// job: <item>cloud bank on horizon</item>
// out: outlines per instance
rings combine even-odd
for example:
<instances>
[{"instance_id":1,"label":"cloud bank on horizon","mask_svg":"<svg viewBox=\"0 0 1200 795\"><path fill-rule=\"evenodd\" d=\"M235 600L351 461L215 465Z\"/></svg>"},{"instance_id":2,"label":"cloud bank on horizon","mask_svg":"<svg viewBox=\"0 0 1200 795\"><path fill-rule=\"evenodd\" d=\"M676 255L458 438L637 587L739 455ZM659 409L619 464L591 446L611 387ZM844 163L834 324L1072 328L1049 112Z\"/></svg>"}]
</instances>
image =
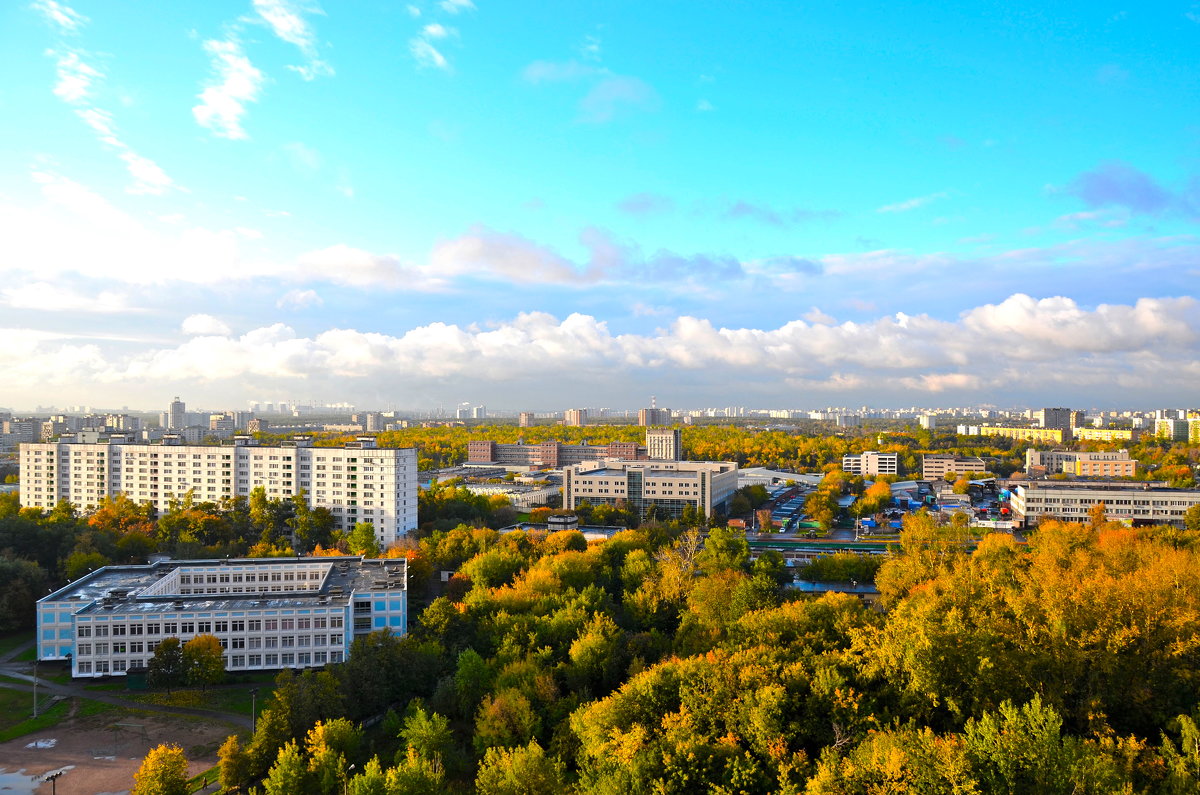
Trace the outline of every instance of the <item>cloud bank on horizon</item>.
<instances>
[{"instance_id":1,"label":"cloud bank on horizon","mask_svg":"<svg viewBox=\"0 0 1200 795\"><path fill-rule=\"evenodd\" d=\"M1180 8L1121 9L1082 3L1014 22L980 2L926 13L875 2L803 11L771 4L698 10L681 29L671 8L579 3L543 25L526 24L537 8L460 0L354 9L280 0L156 8L150 16L88 0L38 0L6 9L0 31L9 83L3 103L23 124L0 129L0 325L7 330L0 404L155 405L178 393L215 406L291 397L417 407L471 400L497 407L636 404L652 391L673 405L955 404L1004 400L1095 406L1188 403L1199 373L1200 142L1189 55L1200 26ZM655 31L686 30L666 42Z\"/></svg>"}]
</instances>

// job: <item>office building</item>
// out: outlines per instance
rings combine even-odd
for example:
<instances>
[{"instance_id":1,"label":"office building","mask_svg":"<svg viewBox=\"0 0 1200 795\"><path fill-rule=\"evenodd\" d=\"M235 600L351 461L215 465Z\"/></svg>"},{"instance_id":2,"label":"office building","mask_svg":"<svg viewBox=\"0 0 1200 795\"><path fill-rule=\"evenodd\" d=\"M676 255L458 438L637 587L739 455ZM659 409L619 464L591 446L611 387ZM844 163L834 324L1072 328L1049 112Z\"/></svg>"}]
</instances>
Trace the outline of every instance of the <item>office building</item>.
<instances>
[{"instance_id":1,"label":"office building","mask_svg":"<svg viewBox=\"0 0 1200 795\"><path fill-rule=\"evenodd\" d=\"M868 451L858 455L847 455L843 457L842 468L846 473L871 476L898 474L898 453L881 453L873 451Z\"/></svg>"},{"instance_id":2,"label":"office building","mask_svg":"<svg viewBox=\"0 0 1200 795\"><path fill-rule=\"evenodd\" d=\"M651 428L646 430L646 445L647 457L651 460L679 460L683 459L682 436L680 430L671 428Z\"/></svg>"},{"instance_id":3,"label":"office building","mask_svg":"<svg viewBox=\"0 0 1200 795\"><path fill-rule=\"evenodd\" d=\"M661 519L678 518L689 505L709 518L727 511L729 501L737 487L738 465L730 462L656 461L637 462L627 461L592 461L564 467L564 506L574 511L583 501L593 505L608 504L613 505L626 504L644 519L653 505Z\"/></svg>"},{"instance_id":4,"label":"office building","mask_svg":"<svg viewBox=\"0 0 1200 795\"><path fill-rule=\"evenodd\" d=\"M981 473L988 471L988 464L980 457L961 457L953 455L934 455L922 456L922 479L931 480L943 478L950 472L960 476L970 473Z\"/></svg>"},{"instance_id":5,"label":"office building","mask_svg":"<svg viewBox=\"0 0 1200 795\"><path fill-rule=\"evenodd\" d=\"M156 562L149 565L106 566L40 599L37 604L38 659L70 661L73 677L124 675L129 669L147 666L158 644L173 636L184 642L204 633L216 636L223 648L226 669L233 673L268 669L317 667L345 660L354 638L380 629L400 636L407 633L407 563L405 559L367 560L356 557L272 558Z\"/></svg>"},{"instance_id":6,"label":"office building","mask_svg":"<svg viewBox=\"0 0 1200 795\"><path fill-rule=\"evenodd\" d=\"M355 442L337 448L313 447L309 438L302 436L280 446L262 446L249 437L235 437L232 444L217 446L185 445L168 435L162 444L131 444L119 435L90 443L67 437L56 443L20 445L21 502L24 507L50 509L64 499L87 511L95 508L104 497L122 492L136 503L150 502L160 511L168 510L172 501L191 493L196 501L217 502L263 488L269 498L286 499L304 490L311 505L329 508L339 529L350 530L358 521L375 525L377 540L386 547L417 528L417 458L415 449L378 449L373 437L362 436Z\"/></svg>"},{"instance_id":7,"label":"office building","mask_svg":"<svg viewBox=\"0 0 1200 795\"><path fill-rule=\"evenodd\" d=\"M1060 481L1046 480L1017 486L1012 490L1011 503L1014 519L1023 527L1033 527L1042 517L1079 522L1089 521L1092 505L1104 503L1106 519L1137 525L1169 524L1182 528L1184 514L1189 507L1200 503L1200 489L1175 489L1125 481L1103 483L1092 481Z\"/></svg>"}]
</instances>

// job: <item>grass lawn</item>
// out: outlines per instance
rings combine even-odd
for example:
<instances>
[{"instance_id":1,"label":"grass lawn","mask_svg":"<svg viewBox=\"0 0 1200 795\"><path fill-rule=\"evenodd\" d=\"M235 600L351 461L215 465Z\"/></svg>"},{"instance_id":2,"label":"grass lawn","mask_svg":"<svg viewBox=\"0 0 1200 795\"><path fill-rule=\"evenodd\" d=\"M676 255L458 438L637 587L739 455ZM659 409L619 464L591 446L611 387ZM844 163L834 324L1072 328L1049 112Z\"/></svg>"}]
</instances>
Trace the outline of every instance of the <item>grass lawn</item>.
<instances>
[{"instance_id":1,"label":"grass lawn","mask_svg":"<svg viewBox=\"0 0 1200 795\"><path fill-rule=\"evenodd\" d=\"M122 696L130 700L166 706L197 708L247 715L251 714L252 699L248 689L253 686L258 686L257 709L261 712L265 702L271 694L273 688L267 683L256 685L215 688L204 691L197 689L182 689L171 692L157 692L129 693Z\"/></svg>"},{"instance_id":2,"label":"grass lawn","mask_svg":"<svg viewBox=\"0 0 1200 795\"><path fill-rule=\"evenodd\" d=\"M40 714L36 719L32 717L32 693L7 690L0 690L0 742L4 742L31 732L39 731L55 725L66 717L70 708L70 699L60 701ZM38 702L44 707L49 704L49 698L42 693Z\"/></svg>"},{"instance_id":3,"label":"grass lawn","mask_svg":"<svg viewBox=\"0 0 1200 795\"><path fill-rule=\"evenodd\" d=\"M34 640L34 632L30 630L0 637L0 656L2 656L18 646Z\"/></svg>"}]
</instances>

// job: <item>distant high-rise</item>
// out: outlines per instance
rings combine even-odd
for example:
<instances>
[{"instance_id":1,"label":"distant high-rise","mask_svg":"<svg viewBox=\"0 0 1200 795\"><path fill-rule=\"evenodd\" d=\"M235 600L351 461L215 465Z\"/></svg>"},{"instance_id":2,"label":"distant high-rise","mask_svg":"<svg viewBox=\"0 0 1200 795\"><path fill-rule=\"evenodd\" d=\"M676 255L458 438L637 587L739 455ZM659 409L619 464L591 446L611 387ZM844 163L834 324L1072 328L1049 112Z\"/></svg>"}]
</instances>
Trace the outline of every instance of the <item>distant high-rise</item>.
<instances>
[{"instance_id":1,"label":"distant high-rise","mask_svg":"<svg viewBox=\"0 0 1200 795\"><path fill-rule=\"evenodd\" d=\"M534 424L534 418L535 416L533 412L519 412L519 427L525 428L530 427Z\"/></svg>"},{"instance_id":2,"label":"distant high-rise","mask_svg":"<svg viewBox=\"0 0 1200 795\"><path fill-rule=\"evenodd\" d=\"M569 409L564 412L564 426L580 427L585 425L587 420L587 409Z\"/></svg>"},{"instance_id":3,"label":"distant high-rise","mask_svg":"<svg viewBox=\"0 0 1200 795\"><path fill-rule=\"evenodd\" d=\"M638 413L638 425L645 427L660 425L665 425L671 423L671 409L652 407L640 409Z\"/></svg>"},{"instance_id":4,"label":"distant high-rise","mask_svg":"<svg viewBox=\"0 0 1200 795\"><path fill-rule=\"evenodd\" d=\"M647 457L652 460L669 460L673 461L682 460L683 454L681 430L673 428L648 428L646 432L646 439Z\"/></svg>"},{"instance_id":5,"label":"distant high-rise","mask_svg":"<svg viewBox=\"0 0 1200 795\"><path fill-rule=\"evenodd\" d=\"M479 405L471 407L471 419L486 419L487 416L486 405Z\"/></svg>"},{"instance_id":6,"label":"distant high-rise","mask_svg":"<svg viewBox=\"0 0 1200 795\"><path fill-rule=\"evenodd\" d=\"M169 404L167 430L177 430L185 428L187 425L186 408L185 404L178 396Z\"/></svg>"}]
</instances>

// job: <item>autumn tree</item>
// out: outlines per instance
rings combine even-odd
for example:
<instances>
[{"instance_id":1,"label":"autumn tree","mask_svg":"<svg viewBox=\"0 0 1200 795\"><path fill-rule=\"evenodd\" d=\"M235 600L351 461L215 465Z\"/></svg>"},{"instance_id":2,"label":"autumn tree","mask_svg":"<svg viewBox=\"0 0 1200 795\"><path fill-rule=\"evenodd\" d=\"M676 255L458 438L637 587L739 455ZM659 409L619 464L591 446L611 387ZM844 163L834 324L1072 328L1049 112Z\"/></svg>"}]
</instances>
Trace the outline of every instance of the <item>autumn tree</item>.
<instances>
[{"instance_id":1,"label":"autumn tree","mask_svg":"<svg viewBox=\"0 0 1200 795\"><path fill-rule=\"evenodd\" d=\"M225 666L224 651L217 636L203 633L192 638L183 645L182 656L183 681L190 686L198 685L206 689L209 685L222 683L225 676Z\"/></svg>"},{"instance_id":2,"label":"autumn tree","mask_svg":"<svg viewBox=\"0 0 1200 795\"><path fill-rule=\"evenodd\" d=\"M131 795L188 795L188 762L181 747L171 744L161 744L151 749L144 758L141 765L134 775L134 786Z\"/></svg>"},{"instance_id":3,"label":"autumn tree","mask_svg":"<svg viewBox=\"0 0 1200 795\"><path fill-rule=\"evenodd\" d=\"M530 741L527 745L510 748L489 748L484 755L475 783L477 792L481 795L557 795L565 790L565 776L563 764L552 757L548 757L537 741Z\"/></svg>"}]
</instances>

